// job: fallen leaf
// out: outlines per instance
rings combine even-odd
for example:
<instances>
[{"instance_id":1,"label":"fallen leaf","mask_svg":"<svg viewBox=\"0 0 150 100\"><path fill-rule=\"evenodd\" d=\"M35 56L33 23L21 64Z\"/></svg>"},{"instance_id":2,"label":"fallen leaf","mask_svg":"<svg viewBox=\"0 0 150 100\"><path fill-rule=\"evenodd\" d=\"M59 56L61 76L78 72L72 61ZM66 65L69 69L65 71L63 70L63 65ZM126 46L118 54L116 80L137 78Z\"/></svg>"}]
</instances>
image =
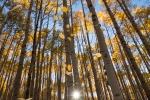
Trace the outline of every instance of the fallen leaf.
<instances>
[{"instance_id":1,"label":"fallen leaf","mask_svg":"<svg viewBox=\"0 0 150 100\"><path fill-rule=\"evenodd\" d=\"M69 37L66 38L70 41L71 41L71 38Z\"/></svg>"},{"instance_id":2,"label":"fallen leaf","mask_svg":"<svg viewBox=\"0 0 150 100\"><path fill-rule=\"evenodd\" d=\"M97 58L101 57L101 54L100 53L96 53L95 56L99 57Z\"/></svg>"},{"instance_id":3,"label":"fallen leaf","mask_svg":"<svg viewBox=\"0 0 150 100\"><path fill-rule=\"evenodd\" d=\"M69 28L71 26L68 24L67 23L66 28Z\"/></svg>"},{"instance_id":4,"label":"fallen leaf","mask_svg":"<svg viewBox=\"0 0 150 100\"><path fill-rule=\"evenodd\" d=\"M60 17L59 20L62 20L62 17Z\"/></svg>"},{"instance_id":5,"label":"fallen leaf","mask_svg":"<svg viewBox=\"0 0 150 100\"><path fill-rule=\"evenodd\" d=\"M72 72L66 71L67 76L68 75L71 75Z\"/></svg>"},{"instance_id":6,"label":"fallen leaf","mask_svg":"<svg viewBox=\"0 0 150 100\"><path fill-rule=\"evenodd\" d=\"M10 10L9 11L9 12L19 8L23 6L21 5L17 5Z\"/></svg>"},{"instance_id":7,"label":"fallen leaf","mask_svg":"<svg viewBox=\"0 0 150 100\"><path fill-rule=\"evenodd\" d=\"M70 71L72 70L72 68L70 64L67 66L67 70Z\"/></svg>"},{"instance_id":8,"label":"fallen leaf","mask_svg":"<svg viewBox=\"0 0 150 100\"><path fill-rule=\"evenodd\" d=\"M72 38L74 35L72 32L71 34L70 34Z\"/></svg>"},{"instance_id":9,"label":"fallen leaf","mask_svg":"<svg viewBox=\"0 0 150 100\"><path fill-rule=\"evenodd\" d=\"M94 56L93 59L96 60L97 60L97 56Z\"/></svg>"},{"instance_id":10,"label":"fallen leaf","mask_svg":"<svg viewBox=\"0 0 150 100\"><path fill-rule=\"evenodd\" d=\"M68 7L67 9L64 5L64 8L63 6L61 10L63 11L61 12L67 12L68 11Z\"/></svg>"},{"instance_id":11,"label":"fallen leaf","mask_svg":"<svg viewBox=\"0 0 150 100\"><path fill-rule=\"evenodd\" d=\"M90 13L89 12L88 17L91 17L92 15L92 13Z\"/></svg>"},{"instance_id":12,"label":"fallen leaf","mask_svg":"<svg viewBox=\"0 0 150 100\"><path fill-rule=\"evenodd\" d=\"M65 38L64 34L60 33L59 36L61 39L65 39Z\"/></svg>"},{"instance_id":13,"label":"fallen leaf","mask_svg":"<svg viewBox=\"0 0 150 100\"><path fill-rule=\"evenodd\" d=\"M54 26L54 29L56 29L56 26Z\"/></svg>"},{"instance_id":14,"label":"fallen leaf","mask_svg":"<svg viewBox=\"0 0 150 100\"><path fill-rule=\"evenodd\" d=\"M58 17L56 16L52 17L55 19L53 20L58 20Z\"/></svg>"}]
</instances>

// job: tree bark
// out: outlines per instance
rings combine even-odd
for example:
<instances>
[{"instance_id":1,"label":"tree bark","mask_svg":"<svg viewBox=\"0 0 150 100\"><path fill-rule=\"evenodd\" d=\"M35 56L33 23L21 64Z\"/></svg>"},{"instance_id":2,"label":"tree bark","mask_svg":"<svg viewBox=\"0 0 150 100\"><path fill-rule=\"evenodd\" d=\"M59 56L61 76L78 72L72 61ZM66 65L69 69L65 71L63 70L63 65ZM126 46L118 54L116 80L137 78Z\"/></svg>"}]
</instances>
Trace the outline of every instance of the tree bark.
<instances>
[{"instance_id":1,"label":"tree bark","mask_svg":"<svg viewBox=\"0 0 150 100\"><path fill-rule=\"evenodd\" d=\"M106 70L108 78L108 80L110 84L110 86L112 90L113 95L115 100L121 100L122 98L121 93L118 82L117 83L117 79L113 68L114 68L112 62L111 63L111 59L109 55L109 54L105 41L103 33L101 28L100 27L101 25L99 24L97 16L94 8L92 4L91 0L86 0L88 5L88 7L90 11L92 14L92 18L93 24L98 40L100 48L100 52L102 55L102 56ZM98 24L100 25L97 25Z\"/></svg>"},{"instance_id":2,"label":"tree bark","mask_svg":"<svg viewBox=\"0 0 150 100\"><path fill-rule=\"evenodd\" d=\"M65 36L65 43L66 57L66 67L68 67L69 64L71 67L71 58L70 60L71 54L70 49L71 49L70 45L70 41L66 38L70 37L70 30L65 26L69 25L69 19L68 12L63 12L63 19L64 17L63 22L63 28ZM66 74L67 81L67 85L68 89L67 87L68 91L67 89L68 95L67 93L68 97L67 99L70 100L72 99L72 95L71 97L72 94L71 94L73 90L73 82L72 75L68 75ZM65 0L63 0L63 6L67 8L67 1ZM66 71L71 72L73 71L71 69L71 71L66 68Z\"/></svg>"},{"instance_id":3,"label":"tree bark","mask_svg":"<svg viewBox=\"0 0 150 100\"><path fill-rule=\"evenodd\" d=\"M139 68L138 67L137 63L136 63L134 58L132 54L125 41L121 32L120 28L115 19L114 16L107 3L106 0L103 0L104 3L106 8L113 23L116 30L116 31L121 43L126 54L129 58L131 63L132 63L132 66L136 73L139 79L146 94L149 100L150 98L150 90L147 84L146 85L146 81L145 81L143 76Z\"/></svg>"}]
</instances>

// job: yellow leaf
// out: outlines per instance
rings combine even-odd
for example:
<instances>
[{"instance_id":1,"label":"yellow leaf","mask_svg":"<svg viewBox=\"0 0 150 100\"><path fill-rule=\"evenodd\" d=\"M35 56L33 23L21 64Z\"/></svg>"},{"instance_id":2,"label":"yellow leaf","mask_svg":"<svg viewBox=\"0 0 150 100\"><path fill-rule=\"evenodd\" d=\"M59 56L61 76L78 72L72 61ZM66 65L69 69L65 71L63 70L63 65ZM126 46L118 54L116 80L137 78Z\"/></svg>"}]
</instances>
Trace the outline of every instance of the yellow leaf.
<instances>
[{"instance_id":1,"label":"yellow leaf","mask_svg":"<svg viewBox=\"0 0 150 100\"><path fill-rule=\"evenodd\" d=\"M70 71L72 70L72 68L70 64L67 66L67 70Z\"/></svg>"},{"instance_id":2,"label":"yellow leaf","mask_svg":"<svg viewBox=\"0 0 150 100\"><path fill-rule=\"evenodd\" d=\"M62 20L62 17L60 17L59 20Z\"/></svg>"},{"instance_id":3,"label":"yellow leaf","mask_svg":"<svg viewBox=\"0 0 150 100\"><path fill-rule=\"evenodd\" d=\"M69 28L70 27L68 23L66 26L66 28Z\"/></svg>"},{"instance_id":4,"label":"yellow leaf","mask_svg":"<svg viewBox=\"0 0 150 100\"><path fill-rule=\"evenodd\" d=\"M44 32L40 35L43 37L47 36L46 35L46 32Z\"/></svg>"},{"instance_id":5,"label":"yellow leaf","mask_svg":"<svg viewBox=\"0 0 150 100\"><path fill-rule=\"evenodd\" d=\"M69 37L66 38L70 41L71 41L71 38Z\"/></svg>"},{"instance_id":6,"label":"yellow leaf","mask_svg":"<svg viewBox=\"0 0 150 100\"><path fill-rule=\"evenodd\" d=\"M101 57L101 54L100 53L96 53L95 56L99 57L97 58Z\"/></svg>"},{"instance_id":7,"label":"yellow leaf","mask_svg":"<svg viewBox=\"0 0 150 100\"><path fill-rule=\"evenodd\" d=\"M17 9L21 7L22 7L22 5L18 5L14 7L10 10L9 11L9 12Z\"/></svg>"},{"instance_id":8,"label":"yellow leaf","mask_svg":"<svg viewBox=\"0 0 150 100\"><path fill-rule=\"evenodd\" d=\"M71 37L75 36L73 35L75 34L71 33Z\"/></svg>"},{"instance_id":9,"label":"yellow leaf","mask_svg":"<svg viewBox=\"0 0 150 100\"><path fill-rule=\"evenodd\" d=\"M93 59L96 60L97 60L97 56L94 56Z\"/></svg>"},{"instance_id":10,"label":"yellow leaf","mask_svg":"<svg viewBox=\"0 0 150 100\"><path fill-rule=\"evenodd\" d=\"M56 16L52 17L55 19L53 20L58 20L58 17Z\"/></svg>"},{"instance_id":11,"label":"yellow leaf","mask_svg":"<svg viewBox=\"0 0 150 100\"><path fill-rule=\"evenodd\" d=\"M70 30L67 30L68 33Z\"/></svg>"},{"instance_id":12,"label":"yellow leaf","mask_svg":"<svg viewBox=\"0 0 150 100\"><path fill-rule=\"evenodd\" d=\"M86 30L86 33L89 33L90 31L91 30Z\"/></svg>"},{"instance_id":13,"label":"yellow leaf","mask_svg":"<svg viewBox=\"0 0 150 100\"><path fill-rule=\"evenodd\" d=\"M11 50L10 49L9 54L13 54L13 51Z\"/></svg>"},{"instance_id":14,"label":"yellow leaf","mask_svg":"<svg viewBox=\"0 0 150 100\"><path fill-rule=\"evenodd\" d=\"M61 12L67 12L68 11L68 7L67 9L64 5L64 8L63 6L61 10L63 11Z\"/></svg>"},{"instance_id":15,"label":"yellow leaf","mask_svg":"<svg viewBox=\"0 0 150 100\"><path fill-rule=\"evenodd\" d=\"M61 39L65 39L65 38L64 34L60 33L59 36Z\"/></svg>"},{"instance_id":16,"label":"yellow leaf","mask_svg":"<svg viewBox=\"0 0 150 100\"><path fill-rule=\"evenodd\" d=\"M68 75L71 75L72 72L66 71L67 76Z\"/></svg>"},{"instance_id":17,"label":"yellow leaf","mask_svg":"<svg viewBox=\"0 0 150 100\"><path fill-rule=\"evenodd\" d=\"M100 25L99 24L99 23L95 25L96 26Z\"/></svg>"},{"instance_id":18,"label":"yellow leaf","mask_svg":"<svg viewBox=\"0 0 150 100\"><path fill-rule=\"evenodd\" d=\"M56 29L56 26L54 26L54 29Z\"/></svg>"},{"instance_id":19,"label":"yellow leaf","mask_svg":"<svg viewBox=\"0 0 150 100\"><path fill-rule=\"evenodd\" d=\"M86 44L84 46L88 47L90 45Z\"/></svg>"},{"instance_id":20,"label":"yellow leaf","mask_svg":"<svg viewBox=\"0 0 150 100\"><path fill-rule=\"evenodd\" d=\"M91 17L92 15L92 13L90 13L89 12L88 17Z\"/></svg>"}]
</instances>

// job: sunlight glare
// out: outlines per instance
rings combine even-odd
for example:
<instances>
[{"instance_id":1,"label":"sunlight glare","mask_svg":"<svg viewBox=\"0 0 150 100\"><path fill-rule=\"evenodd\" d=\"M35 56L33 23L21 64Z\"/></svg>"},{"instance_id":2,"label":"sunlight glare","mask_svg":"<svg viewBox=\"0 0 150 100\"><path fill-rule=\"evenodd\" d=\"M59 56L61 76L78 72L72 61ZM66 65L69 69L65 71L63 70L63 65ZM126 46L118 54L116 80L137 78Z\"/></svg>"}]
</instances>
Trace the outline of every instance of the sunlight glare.
<instances>
[{"instance_id":1,"label":"sunlight glare","mask_svg":"<svg viewBox=\"0 0 150 100\"><path fill-rule=\"evenodd\" d=\"M76 99L80 98L80 93L78 91L74 91L73 94L73 98Z\"/></svg>"}]
</instances>

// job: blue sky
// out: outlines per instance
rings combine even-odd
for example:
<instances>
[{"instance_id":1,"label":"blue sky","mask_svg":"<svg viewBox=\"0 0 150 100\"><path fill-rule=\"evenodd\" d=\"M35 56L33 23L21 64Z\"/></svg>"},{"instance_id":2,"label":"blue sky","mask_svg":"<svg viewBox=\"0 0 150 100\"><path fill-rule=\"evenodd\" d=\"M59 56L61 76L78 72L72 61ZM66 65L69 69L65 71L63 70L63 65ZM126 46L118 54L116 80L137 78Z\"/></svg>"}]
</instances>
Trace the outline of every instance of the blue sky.
<instances>
[{"instance_id":1,"label":"blue sky","mask_svg":"<svg viewBox=\"0 0 150 100\"><path fill-rule=\"evenodd\" d=\"M145 5L146 6L150 5L150 0L131 0L132 2L132 4L137 4L135 5L140 6ZM81 10L80 1L80 0L78 1L78 5L74 5L74 10ZM96 0L95 7L96 11L100 11L100 5L98 3L99 0ZM148 4L148 2L149 2L149 3Z\"/></svg>"}]
</instances>

